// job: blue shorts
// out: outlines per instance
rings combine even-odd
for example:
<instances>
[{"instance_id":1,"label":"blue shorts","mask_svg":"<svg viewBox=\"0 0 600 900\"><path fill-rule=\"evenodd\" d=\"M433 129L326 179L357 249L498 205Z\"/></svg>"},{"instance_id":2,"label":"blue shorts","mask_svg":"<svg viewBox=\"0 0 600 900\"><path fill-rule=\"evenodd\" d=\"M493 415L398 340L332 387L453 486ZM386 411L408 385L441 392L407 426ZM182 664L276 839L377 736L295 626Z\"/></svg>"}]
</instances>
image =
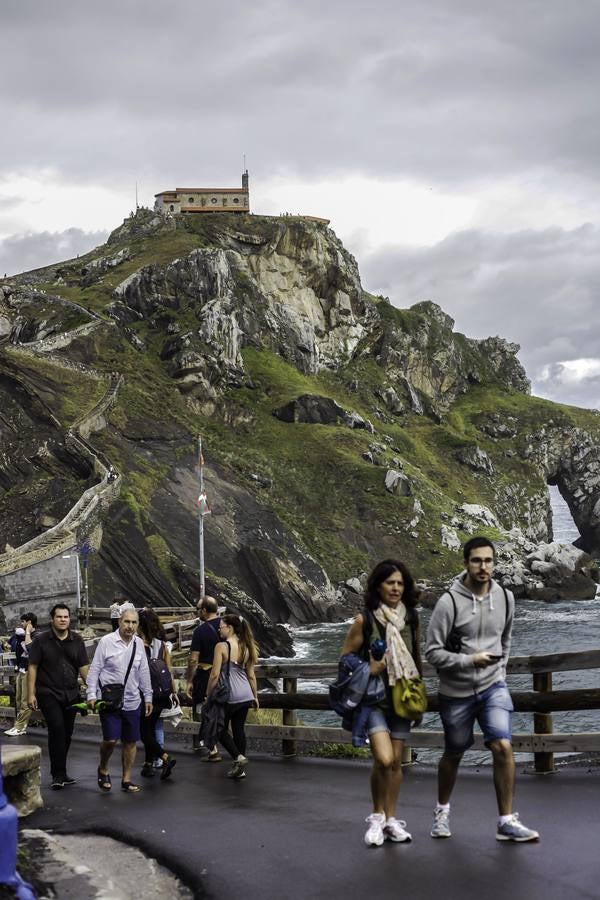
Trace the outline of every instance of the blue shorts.
<instances>
[{"instance_id":1,"label":"blue shorts","mask_svg":"<svg viewBox=\"0 0 600 900\"><path fill-rule=\"evenodd\" d=\"M505 681L498 681L481 693L462 698L456 698L439 695L439 710L444 729L446 753L462 753L474 743L473 728L476 719L481 729L487 746L493 740L505 739L510 741L512 737L511 726L512 714L514 707Z\"/></svg>"},{"instance_id":2,"label":"blue shorts","mask_svg":"<svg viewBox=\"0 0 600 900\"><path fill-rule=\"evenodd\" d=\"M384 731L389 733L392 740L404 740L410 735L411 722L407 719L402 718L393 711L385 711L379 707L373 707L369 714L367 722L367 730L369 735Z\"/></svg>"},{"instance_id":3,"label":"blue shorts","mask_svg":"<svg viewBox=\"0 0 600 900\"><path fill-rule=\"evenodd\" d=\"M135 743L140 740L140 725L142 705L141 702L137 709L127 711L121 710L114 712L104 712L100 713L100 718L102 729L103 739L106 741L117 741L120 739L124 743Z\"/></svg>"}]
</instances>

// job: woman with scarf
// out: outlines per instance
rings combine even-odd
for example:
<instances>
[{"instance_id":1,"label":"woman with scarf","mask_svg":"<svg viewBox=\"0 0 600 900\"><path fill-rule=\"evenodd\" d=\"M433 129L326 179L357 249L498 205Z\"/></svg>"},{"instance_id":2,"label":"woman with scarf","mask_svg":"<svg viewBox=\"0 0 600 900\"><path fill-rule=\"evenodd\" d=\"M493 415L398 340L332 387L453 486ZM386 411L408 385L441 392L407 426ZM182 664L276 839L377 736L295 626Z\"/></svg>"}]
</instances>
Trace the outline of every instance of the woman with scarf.
<instances>
[{"instance_id":1,"label":"woman with scarf","mask_svg":"<svg viewBox=\"0 0 600 900\"><path fill-rule=\"evenodd\" d=\"M386 688L385 700L371 708L367 721L367 730L373 756L371 787L373 811L366 819L369 825L364 842L369 846L381 846L385 839L398 842L411 841L411 835L406 829L406 822L396 818L396 806L402 780L401 760L405 741L410 732L411 721L400 717L394 711L392 700L392 687L401 677L414 678L421 674L419 630L414 581L406 566L401 561L385 560L377 565L369 576L365 593L365 611L357 616L347 634L342 653L359 655L368 660L371 674L383 678ZM371 644L378 639L385 640L386 650L382 659L375 659L371 652Z\"/></svg>"}]
</instances>

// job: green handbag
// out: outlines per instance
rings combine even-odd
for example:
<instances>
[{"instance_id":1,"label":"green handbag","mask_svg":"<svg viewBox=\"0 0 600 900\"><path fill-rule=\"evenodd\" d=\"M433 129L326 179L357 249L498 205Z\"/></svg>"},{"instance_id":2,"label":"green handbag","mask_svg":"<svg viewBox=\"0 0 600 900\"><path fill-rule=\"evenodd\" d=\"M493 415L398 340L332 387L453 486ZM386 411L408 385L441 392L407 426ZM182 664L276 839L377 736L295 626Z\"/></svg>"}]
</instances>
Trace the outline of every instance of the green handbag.
<instances>
[{"instance_id":1,"label":"green handbag","mask_svg":"<svg viewBox=\"0 0 600 900\"><path fill-rule=\"evenodd\" d=\"M392 687L392 697L394 710L397 715L406 719L412 720L422 715L427 709L427 697L424 683L422 678L418 677L410 679L402 676Z\"/></svg>"}]
</instances>

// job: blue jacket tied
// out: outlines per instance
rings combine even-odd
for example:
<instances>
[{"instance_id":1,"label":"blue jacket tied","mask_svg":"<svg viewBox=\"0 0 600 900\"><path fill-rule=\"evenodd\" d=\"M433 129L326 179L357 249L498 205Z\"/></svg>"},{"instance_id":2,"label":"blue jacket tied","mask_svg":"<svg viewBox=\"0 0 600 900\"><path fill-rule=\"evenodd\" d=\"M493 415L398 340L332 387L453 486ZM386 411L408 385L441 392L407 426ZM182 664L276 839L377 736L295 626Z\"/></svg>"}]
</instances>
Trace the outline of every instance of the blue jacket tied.
<instances>
[{"instance_id":1,"label":"blue jacket tied","mask_svg":"<svg viewBox=\"0 0 600 900\"><path fill-rule=\"evenodd\" d=\"M367 722L372 706L382 701L386 694L385 685L381 676L373 676L370 672L370 664L358 655L350 653L341 657L338 668L338 679L329 686L329 705L342 719L342 728L352 732L352 745L358 747L364 747L367 742Z\"/></svg>"}]
</instances>

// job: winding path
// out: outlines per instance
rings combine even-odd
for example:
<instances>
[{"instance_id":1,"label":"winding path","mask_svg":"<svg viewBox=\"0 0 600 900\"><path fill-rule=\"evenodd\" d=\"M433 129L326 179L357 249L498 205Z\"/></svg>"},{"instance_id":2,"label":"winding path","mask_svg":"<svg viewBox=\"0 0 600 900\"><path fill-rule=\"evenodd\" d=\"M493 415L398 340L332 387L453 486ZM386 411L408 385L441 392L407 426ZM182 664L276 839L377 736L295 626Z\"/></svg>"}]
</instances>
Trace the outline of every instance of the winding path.
<instances>
[{"instance_id":1,"label":"winding path","mask_svg":"<svg viewBox=\"0 0 600 900\"><path fill-rule=\"evenodd\" d=\"M124 378L119 373L112 373L108 378L108 383L103 397L72 426L66 430L65 443L89 461L101 481L85 491L60 522L40 535L9 552L0 555L0 576L14 573L20 569L51 558L72 547L90 532L112 503L120 495L121 477L113 468L109 460L86 440L92 432L100 430L106 425L105 415L115 403ZM48 355L36 345L52 340L51 336L43 341L22 345L10 345L14 349L25 355L41 356L56 366L73 369L97 380L107 378L104 374L92 368ZM79 328L107 324L100 320Z\"/></svg>"}]
</instances>

